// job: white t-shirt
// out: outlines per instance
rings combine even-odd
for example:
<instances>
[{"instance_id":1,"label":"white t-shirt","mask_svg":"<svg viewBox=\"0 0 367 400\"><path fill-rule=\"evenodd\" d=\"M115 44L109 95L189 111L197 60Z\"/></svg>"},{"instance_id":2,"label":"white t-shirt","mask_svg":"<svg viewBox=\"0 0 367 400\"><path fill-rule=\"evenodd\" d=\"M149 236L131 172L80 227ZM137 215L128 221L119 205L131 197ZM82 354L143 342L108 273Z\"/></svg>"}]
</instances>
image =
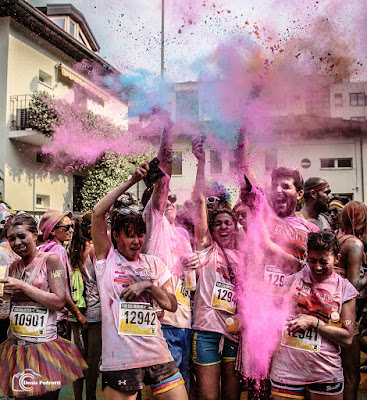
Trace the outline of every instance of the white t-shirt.
<instances>
[{"instance_id":1,"label":"white t-shirt","mask_svg":"<svg viewBox=\"0 0 367 400\"><path fill-rule=\"evenodd\" d=\"M160 319L160 323L180 328L191 328L190 292L186 291L181 277L182 273L182 269L180 259L181 256L186 256L192 253L192 249L188 236L183 236L185 231L181 228L177 228L171 225L165 216L160 213L154 206L150 199L145 208L143 216L147 226L147 231L145 243L143 249L143 253L154 255L160 258L165 262L172 273L171 283L175 292L178 303L177 311L173 313L166 311Z\"/></svg>"},{"instance_id":2,"label":"white t-shirt","mask_svg":"<svg viewBox=\"0 0 367 400\"><path fill-rule=\"evenodd\" d=\"M193 329L203 331L217 332L226 336L231 340L238 341L237 337L227 330L225 322L227 318L233 316L236 312L235 293L233 283L230 279L227 262L228 260L231 265L232 269L235 273L240 264L240 260L239 253L235 250L226 249L227 259L224 257L223 252L220 248L217 243L213 241L209 247L197 253L200 259L202 267L201 267L195 295L194 308L194 316Z\"/></svg>"},{"instance_id":3,"label":"white t-shirt","mask_svg":"<svg viewBox=\"0 0 367 400\"><path fill-rule=\"evenodd\" d=\"M97 281L100 295L102 310L102 371L116 371L150 366L174 361L172 357L162 333L159 321L157 321L156 335L145 336L129 334L120 335L121 326L119 322L120 303L125 307L133 304L120 299L121 294L130 284L144 280L150 280L154 285L161 286L170 279L171 275L165 264L158 258L150 255L140 254L137 262L130 262L111 246L109 253L106 259L95 261ZM151 306L151 298L146 292L138 299L133 302L147 305Z\"/></svg>"}]
</instances>

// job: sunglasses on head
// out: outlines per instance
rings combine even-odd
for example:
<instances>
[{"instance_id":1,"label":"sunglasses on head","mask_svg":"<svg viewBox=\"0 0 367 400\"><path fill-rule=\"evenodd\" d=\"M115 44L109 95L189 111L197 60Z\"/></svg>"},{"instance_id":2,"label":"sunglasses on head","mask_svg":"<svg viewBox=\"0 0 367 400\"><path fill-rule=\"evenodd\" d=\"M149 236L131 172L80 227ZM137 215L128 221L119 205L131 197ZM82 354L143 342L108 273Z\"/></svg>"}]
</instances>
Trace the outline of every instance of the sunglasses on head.
<instances>
[{"instance_id":1,"label":"sunglasses on head","mask_svg":"<svg viewBox=\"0 0 367 400\"><path fill-rule=\"evenodd\" d=\"M336 236L334 232L330 231L320 231L318 232L312 232L308 233L308 241L317 241L319 237L320 238L322 239L324 243L331 243L336 240Z\"/></svg>"},{"instance_id":2,"label":"sunglasses on head","mask_svg":"<svg viewBox=\"0 0 367 400\"><path fill-rule=\"evenodd\" d=\"M64 232L68 232L72 227L73 229L73 225L71 224L67 225L57 225L55 228L55 229L62 228L66 231Z\"/></svg>"},{"instance_id":3,"label":"sunglasses on head","mask_svg":"<svg viewBox=\"0 0 367 400\"><path fill-rule=\"evenodd\" d=\"M207 197L206 200L208 204L212 204L216 202L217 201L221 202L220 201L220 198L213 196L209 197Z\"/></svg>"},{"instance_id":4,"label":"sunglasses on head","mask_svg":"<svg viewBox=\"0 0 367 400\"><path fill-rule=\"evenodd\" d=\"M177 200L177 196L174 194L169 194L167 198L170 203L174 204Z\"/></svg>"},{"instance_id":5,"label":"sunglasses on head","mask_svg":"<svg viewBox=\"0 0 367 400\"><path fill-rule=\"evenodd\" d=\"M140 215L144 214L140 211L136 209L134 209L127 207L126 207L116 210L117 213L123 215L135 214L136 215Z\"/></svg>"}]
</instances>

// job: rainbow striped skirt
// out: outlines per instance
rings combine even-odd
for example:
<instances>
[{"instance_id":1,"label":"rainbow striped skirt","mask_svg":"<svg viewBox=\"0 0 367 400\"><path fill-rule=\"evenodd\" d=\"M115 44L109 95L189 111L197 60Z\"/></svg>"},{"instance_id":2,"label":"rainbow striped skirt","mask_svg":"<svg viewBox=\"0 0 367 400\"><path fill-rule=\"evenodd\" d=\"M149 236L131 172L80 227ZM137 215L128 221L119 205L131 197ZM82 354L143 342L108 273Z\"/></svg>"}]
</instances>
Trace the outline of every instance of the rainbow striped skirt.
<instances>
[{"instance_id":1,"label":"rainbow striped skirt","mask_svg":"<svg viewBox=\"0 0 367 400\"><path fill-rule=\"evenodd\" d=\"M1 367L0 376L0 397L22 397L39 396L54 391L58 390L64 386L69 384L83 376L83 370L88 367L74 343L59 337L57 339L49 342L35 344L27 342L23 345L17 345L17 341L8 339L0 345L0 363Z\"/></svg>"}]
</instances>

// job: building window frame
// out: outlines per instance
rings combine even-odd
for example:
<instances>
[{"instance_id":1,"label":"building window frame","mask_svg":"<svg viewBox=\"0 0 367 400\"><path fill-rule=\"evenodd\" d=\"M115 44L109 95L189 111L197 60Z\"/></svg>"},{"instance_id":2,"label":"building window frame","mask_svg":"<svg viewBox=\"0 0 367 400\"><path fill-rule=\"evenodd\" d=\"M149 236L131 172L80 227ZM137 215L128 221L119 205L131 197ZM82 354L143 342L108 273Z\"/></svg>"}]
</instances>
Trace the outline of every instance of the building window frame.
<instances>
[{"instance_id":1,"label":"building window frame","mask_svg":"<svg viewBox=\"0 0 367 400\"><path fill-rule=\"evenodd\" d=\"M342 93L335 93L334 96L334 103L335 107L342 107L343 105L343 97Z\"/></svg>"},{"instance_id":2,"label":"building window frame","mask_svg":"<svg viewBox=\"0 0 367 400\"><path fill-rule=\"evenodd\" d=\"M320 158L320 169L323 170L327 169L332 170L352 170L353 168L353 157L336 157L334 158Z\"/></svg>"},{"instance_id":3,"label":"building window frame","mask_svg":"<svg viewBox=\"0 0 367 400\"><path fill-rule=\"evenodd\" d=\"M217 150L213 149L211 150L210 151L210 173L213 175L222 175L223 173L223 164L222 153Z\"/></svg>"},{"instance_id":4,"label":"building window frame","mask_svg":"<svg viewBox=\"0 0 367 400\"><path fill-rule=\"evenodd\" d=\"M183 154L181 150L175 150L177 151L173 151L172 158L172 176L183 176Z\"/></svg>"},{"instance_id":5,"label":"building window frame","mask_svg":"<svg viewBox=\"0 0 367 400\"><path fill-rule=\"evenodd\" d=\"M350 106L365 106L366 104L366 98L365 93L361 92L357 92L355 93L349 93L350 99Z\"/></svg>"}]
</instances>

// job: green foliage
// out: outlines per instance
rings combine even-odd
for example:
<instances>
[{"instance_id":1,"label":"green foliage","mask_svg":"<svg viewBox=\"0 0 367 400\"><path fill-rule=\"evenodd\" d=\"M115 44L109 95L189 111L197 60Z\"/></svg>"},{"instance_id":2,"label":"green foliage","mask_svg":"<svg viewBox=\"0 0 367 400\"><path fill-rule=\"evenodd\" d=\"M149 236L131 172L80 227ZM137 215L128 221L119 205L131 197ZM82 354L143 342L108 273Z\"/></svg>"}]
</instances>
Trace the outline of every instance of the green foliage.
<instances>
[{"instance_id":1,"label":"green foliage","mask_svg":"<svg viewBox=\"0 0 367 400\"><path fill-rule=\"evenodd\" d=\"M61 100L57 100L46 92L35 92L32 96L29 105L29 126L48 137L52 136L58 127L65 126L71 121L78 122L81 127L81 133L84 132L87 136L92 137L108 138L121 136L123 130L109 121L108 119L85 109Z\"/></svg>"},{"instance_id":2,"label":"green foliage","mask_svg":"<svg viewBox=\"0 0 367 400\"><path fill-rule=\"evenodd\" d=\"M91 210L97 202L111 190L125 182L135 169L137 165L151 158L151 154L136 155L128 157L113 153L107 153L97 162L95 166L88 171L88 175L85 181L82 191L82 198L83 210L86 211Z\"/></svg>"},{"instance_id":3,"label":"green foliage","mask_svg":"<svg viewBox=\"0 0 367 400\"><path fill-rule=\"evenodd\" d=\"M35 92L32 96L29 105L29 124L32 129L34 129L48 137L53 134L59 119L58 113L55 107L55 100L46 92Z\"/></svg>"}]
</instances>

